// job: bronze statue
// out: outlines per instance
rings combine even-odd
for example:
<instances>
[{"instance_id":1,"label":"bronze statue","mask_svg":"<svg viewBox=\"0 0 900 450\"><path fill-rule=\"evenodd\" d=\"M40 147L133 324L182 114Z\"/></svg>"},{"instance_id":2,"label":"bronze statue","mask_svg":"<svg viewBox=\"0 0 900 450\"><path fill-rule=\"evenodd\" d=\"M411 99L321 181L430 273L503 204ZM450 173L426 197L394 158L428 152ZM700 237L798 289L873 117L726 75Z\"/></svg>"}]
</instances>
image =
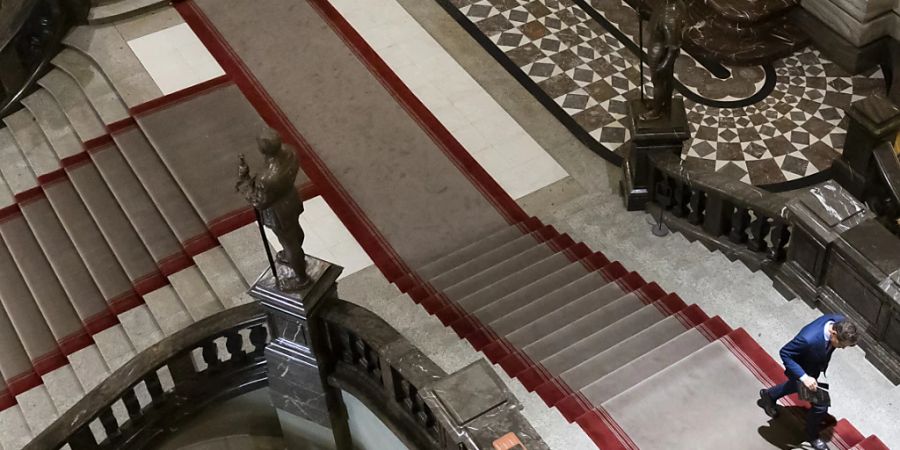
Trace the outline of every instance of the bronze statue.
<instances>
[{"instance_id":1,"label":"bronze statue","mask_svg":"<svg viewBox=\"0 0 900 450\"><path fill-rule=\"evenodd\" d=\"M243 154L240 155L240 163L238 171L238 180L235 187L262 216L263 223L275 233L283 249L276 255L276 262L289 267L290 271L277 271L279 288L287 292L299 290L309 282L305 254L302 248L304 233L298 222L303 206L294 184L299 168L295 153L291 148L283 144L281 138L274 129L266 127L257 138L260 153L264 156L266 167L261 174L251 175Z\"/></svg>"},{"instance_id":2,"label":"bronze statue","mask_svg":"<svg viewBox=\"0 0 900 450\"><path fill-rule=\"evenodd\" d=\"M685 24L686 8L683 0L662 0L652 13L649 22L650 30L647 54L653 88L653 97L644 103L647 110L640 115L642 120L653 120L669 115L673 98L674 80L674 66L679 55L682 43Z\"/></svg>"}]
</instances>

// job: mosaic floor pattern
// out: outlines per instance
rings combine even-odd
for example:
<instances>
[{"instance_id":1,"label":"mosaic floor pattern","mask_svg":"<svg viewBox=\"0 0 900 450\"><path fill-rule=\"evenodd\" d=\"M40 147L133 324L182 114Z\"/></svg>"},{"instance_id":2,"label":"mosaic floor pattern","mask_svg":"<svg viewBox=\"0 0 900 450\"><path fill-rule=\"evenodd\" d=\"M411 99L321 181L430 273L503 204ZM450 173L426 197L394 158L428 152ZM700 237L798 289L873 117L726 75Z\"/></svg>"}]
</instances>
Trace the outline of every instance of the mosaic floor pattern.
<instances>
[{"instance_id":1,"label":"mosaic floor pattern","mask_svg":"<svg viewBox=\"0 0 900 450\"><path fill-rule=\"evenodd\" d=\"M717 172L750 184L778 189L797 186L807 178L828 168L841 153L846 132L845 110L854 101L885 90L881 72L851 76L809 47L768 67L727 67L711 68L682 53L676 69L693 137L682 154L688 167ZM640 71L636 45L638 24L635 11L620 0L437 0L496 58L558 118L595 151L613 161L621 157L630 138L627 126L626 101L640 96Z\"/></svg>"}]
</instances>

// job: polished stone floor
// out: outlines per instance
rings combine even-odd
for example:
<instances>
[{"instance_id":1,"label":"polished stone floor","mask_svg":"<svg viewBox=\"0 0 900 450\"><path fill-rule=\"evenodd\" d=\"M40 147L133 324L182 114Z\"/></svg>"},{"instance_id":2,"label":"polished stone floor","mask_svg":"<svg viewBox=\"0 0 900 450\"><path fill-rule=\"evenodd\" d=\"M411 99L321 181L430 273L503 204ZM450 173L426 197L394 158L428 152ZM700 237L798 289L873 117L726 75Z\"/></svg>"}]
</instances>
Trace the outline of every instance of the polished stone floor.
<instances>
[{"instance_id":1,"label":"polished stone floor","mask_svg":"<svg viewBox=\"0 0 900 450\"><path fill-rule=\"evenodd\" d=\"M825 170L842 151L846 128L843 111L851 102L884 90L880 72L852 77L811 48L767 66L731 67L707 61L702 64L688 54L682 54L677 66L677 79L682 83L681 94L685 96L693 139L686 146L682 155L689 167L717 172L753 185L797 186L799 180ZM636 14L623 0L561 0L543 1L511 0L439 0L471 34L549 109L577 135L586 132L594 142L586 142L594 151L621 156L630 138L627 123L626 101L640 96L640 69L636 55L638 38Z\"/></svg>"}]
</instances>

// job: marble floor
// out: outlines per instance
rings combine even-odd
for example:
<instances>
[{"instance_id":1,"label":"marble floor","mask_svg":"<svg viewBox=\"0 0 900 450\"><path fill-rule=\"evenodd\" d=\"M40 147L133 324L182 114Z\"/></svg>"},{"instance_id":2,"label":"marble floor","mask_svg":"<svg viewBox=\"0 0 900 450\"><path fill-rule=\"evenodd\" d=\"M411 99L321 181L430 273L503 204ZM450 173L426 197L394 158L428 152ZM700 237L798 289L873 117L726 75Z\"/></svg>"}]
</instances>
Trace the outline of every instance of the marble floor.
<instances>
[{"instance_id":1,"label":"marble floor","mask_svg":"<svg viewBox=\"0 0 900 450\"><path fill-rule=\"evenodd\" d=\"M753 67L731 67L718 64L717 77L688 54L682 53L676 68L681 93L685 98L693 139L687 143L682 156L690 167L720 173L755 186L796 187L800 180L826 169L841 152L847 128L843 110L852 102L885 89L880 71L852 77L811 48L770 65ZM537 98L593 150L610 159L620 158L630 139L627 123L626 101L641 96L636 13L622 0L557 0L543 1L513 0L436 0L455 18Z\"/></svg>"}]
</instances>

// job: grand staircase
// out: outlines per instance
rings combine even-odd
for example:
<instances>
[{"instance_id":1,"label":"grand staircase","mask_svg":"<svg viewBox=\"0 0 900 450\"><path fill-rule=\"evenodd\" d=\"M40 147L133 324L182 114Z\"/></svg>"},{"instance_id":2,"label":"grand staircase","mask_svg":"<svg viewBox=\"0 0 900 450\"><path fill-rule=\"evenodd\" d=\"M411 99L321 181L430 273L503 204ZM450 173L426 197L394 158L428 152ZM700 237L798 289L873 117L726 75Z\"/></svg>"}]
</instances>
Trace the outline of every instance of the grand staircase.
<instances>
[{"instance_id":1,"label":"grand staircase","mask_svg":"<svg viewBox=\"0 0 900 450\"><path fill-rule=\"evenodd\" d=\"M506 372L584 430L601 449L664 448L782 448L803 443L803 405L795 396L785 400L782 418L768 422L756 404L758 389L784 381L783 369L742 329L732 329L720 316L709 317L695 304L687 305L682 299L614 262L532 217L430 262L397 280L395 285ZM841 449L887 449L876 436L864 437L846 420L831 422L831 445Z\"/></svg>"},{"instance_id":2,"label":"grand staircase","mask_svg":"<svg viewBox=\"0 0 900 450\"><path fill-rule=\"evenodd\" d=\"M195 162L158 151L169 136L193 135L197 130L160 129L157 123L162 115L149 110L164 106L172 97L162 95L114 26L84 26L73 29L65 41L66 47L53 61L53 67L39 82L39 88L22 101L23 108L1 119L0 137L0 353L0 450L17 450L123 363L164 337L216 312L250 301L245 289L265 265L251 213L232 191L217 195L216 210L211 211L202 191L185 176ZM236 156L229 150L223 159L210 161L209 166L231 174ZM227 84L218 83L212 93L191 92L212 101L231 95ZM193 150L187 143L176 150L199 159L205 137L201 135ZM111 18L114 7L125 12L124 4L103 4ZM115 411L120 422L129 417L123 406ZM258 117L246 124L257 132ZM230 214L211 217L223 210ZM102 440L104 431L94 430Z\"/></svg>"}]
</instances>

